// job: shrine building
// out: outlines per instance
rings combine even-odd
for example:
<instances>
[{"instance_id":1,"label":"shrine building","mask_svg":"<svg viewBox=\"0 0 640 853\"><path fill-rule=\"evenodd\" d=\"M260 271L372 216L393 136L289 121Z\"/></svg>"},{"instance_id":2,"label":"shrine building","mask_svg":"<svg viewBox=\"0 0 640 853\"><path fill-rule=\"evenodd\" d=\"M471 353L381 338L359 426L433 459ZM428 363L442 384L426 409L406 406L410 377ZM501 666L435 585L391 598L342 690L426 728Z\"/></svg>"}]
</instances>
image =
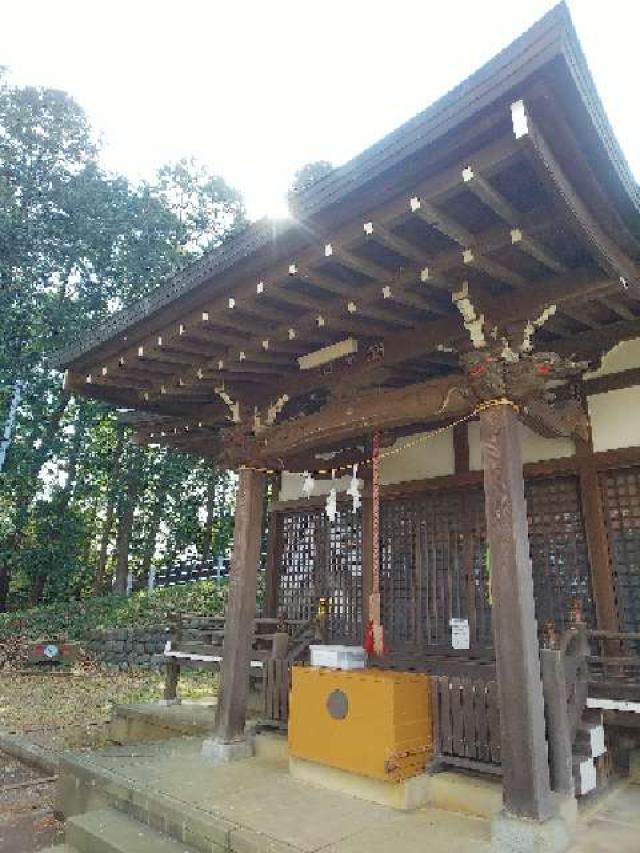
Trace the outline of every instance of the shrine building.
<instances>
[{"instance_id":1,"label":"shrine building","mask_svg":"<svg viewBox=\"0 0 640 853\"><path fill-rule=\"evenodd\" d=\"M270 714L283 727L289 719L290 749L303 759L367 775L370 749L358 753L358 732L367 732L369 747L386 720L386 700L372 698L342 738L359 695L349 679L378 678L370 697L392 692L405 718L416 711L429 734L386 757L377 776L399 782L435 763L501 777L505 814L543 826L555 819L555 794L580 795L597 785L604 770L603 748L577 755L578 734L600 701L640 701L640 449L640 192L606 117L565 5L560 5L458 87L352 160L293 197L288 220L255 222L54 357L71 391L124 408L137 442L178 448L238 472L234 544L222 654L222 682L211 755L228 757L245 742L250 673L256 661L254 619L272 620L291 641L283 654L262 659ZM366 650L365 670L309 667L309 645ZM268 525L268 558L260 561L263 525ZM607 744L615 743L615 727L604 720Z\"/></svg>"}]
</instances>

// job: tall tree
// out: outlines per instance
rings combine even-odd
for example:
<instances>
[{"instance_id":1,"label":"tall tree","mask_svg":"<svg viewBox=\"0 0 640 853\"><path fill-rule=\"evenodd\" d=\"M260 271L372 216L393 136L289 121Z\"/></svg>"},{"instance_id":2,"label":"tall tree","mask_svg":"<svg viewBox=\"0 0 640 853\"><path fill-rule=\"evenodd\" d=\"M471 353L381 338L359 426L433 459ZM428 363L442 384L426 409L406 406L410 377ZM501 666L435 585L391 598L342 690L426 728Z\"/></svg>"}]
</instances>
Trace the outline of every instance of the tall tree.
<instances>
[{"instance_id":1,"label":"tall tree","mask_svg":"<svg viewBox=\"0 0 640 853\"><path fill-rule=\"evenodd\" d=\"M223 180L189 160L164 167L154 182L134 185L101 169L93 133L81 108L62 91L12 86L5 71L0 70L0 387L12 387L18 378L27 385L16 417L15 436L0 478L0 610L5 608L12 574L20 589L31 588L31 600L88 588L100 589L107 573L106 561L113 550L114 517L117 509L121 568L134 547L136 567L142 562L139 529L153 500L154 484L134 483L131 470L124 465L124 492L119 489L121 470L112 460L123 455L127 440L114 444L113 415L101 403L85 403L86 421L77 433L61 376L47 367L46 354L73 340L119 308L145 294L192 257L216 246L245 223L243 201ZM178 458L166 492L185 497L166 537L177 550L197 538L197 501L205 499L192 480L199 463L168 452L168 459ZM70 586L60 578L59 566L77 575ZM79 554L96 565L95 580L82 561ZM53 541L56 563L47 558L46 544ZM129 536L121 521L131 516ZM149 516L148 534L156 521Z\"/></svg>"}]
</instances>

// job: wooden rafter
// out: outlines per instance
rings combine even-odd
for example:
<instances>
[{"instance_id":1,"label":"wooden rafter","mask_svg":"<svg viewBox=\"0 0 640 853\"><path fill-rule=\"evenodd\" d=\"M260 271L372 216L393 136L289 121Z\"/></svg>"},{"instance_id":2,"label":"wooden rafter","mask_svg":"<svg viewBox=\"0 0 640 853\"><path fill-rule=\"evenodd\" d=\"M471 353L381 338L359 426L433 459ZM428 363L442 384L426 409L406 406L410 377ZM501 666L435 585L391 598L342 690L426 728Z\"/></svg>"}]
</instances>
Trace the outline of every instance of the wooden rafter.
<instances>
[{"instance_id":1,"label":"wooden rafter","mask_svg":"<svg viewBox=\"0 0 640 853\"><path fill-rule=\"evenodd\" d=\"M634 262L608 237L579 196L564 173L544 136L522 100L512 106L517 139L530 160L537 174L565 216L569 224L593 253L605 271L624 281L628 286L637 287L640 276Z\"/></svg>"},{"instance_id":2,"label":"wooden rafter","mask_svg":"<svg viewBox=\"0 0 640 853\"><path fill-rule=\"evenodd\" d=\"M308 329L318 330L317 322L320 315L327 326L348 333L358 329L362 316L366 317L368 307L384 299L383 288L378 281L361 286L355 291L352 299L344 298L343 302L330 304L302 315L295 322L296 333L304 335ZM424 308L412 293L407 292L409 287L416 286L422 290L437 282L442 283L442 275L452 268L459 266L464 257L459 250L446 250L432 259L426 268L413 265L395 277L387 276L391 295L386 302L391 305L396 301L424 311ZM492 250L511 244L511 229L501 227L491 229L473 238L473 245L487 245ZM293 321L288 321L269 331L270 341L288 340ZM388 328L376 328L372 323L367 324L370 334L388 335L398 318L390 311L384 315ZM251 345L244 343L242 347L229 350L224 355L225 363L235 363L241 352L247 352L259 345L257 341ZM537 210L522 219L533 229L541 227L542 217ZM349 313L350 302L358 308L354 314ZM434 300L432 296L427 304L432 310ZM289 277L299 276L300 272L296 265L296 272ZM455 284L447 283L447 288L455 289ZM444 308L434 313L445 314ZM426 281L420 278L426 274Z\"/></svg>"},{"instance_id":3,"label":"wooden rafter","mask_svg":"<svg viewBox=\"0 0 640 853\"><path fill-rule=\"evenodd\" d=\"M559 274L566 271L566 267L536 239L521 229L522 216L502 193L498 192L472 165L463 170L463 178L468 189L488 207L508 224L512 227L511 235L514 246L529 255L552 271Z\"/></svg>"},{"instance_id":4,"label":"wooden rafter","mask_svg":"<svg viewBox=\"0 0 640 853\"><path fill-rule=\"evenodd\" d=\"M275 296L285 289L289 278L289 263L283 263L280 269L276 268L259 280L239 287L236 294L236 303L249 307L259 302L261 295L268 293ZM462 164L448 168L419 185L416 191L426 198L436 198L443 197L459 188ZM476 160L488 174L513 157L518 148L512 139L504 137L491 143L476 153ZM229 295L225 294L204 304L197 309L187 312L181 324L189 328L198 328L203 324L227 314ZM376 210L376 223L385 226L407 213L407 196L400 196ZM165 346L180 336L180 324L173 323L157 331L142 343L151 358L156 346L155 341L161 337ZM325 259L324 248L328 239L298 254L296 262L299 271L304 271L306 266ZM362 237L362 223L356 223L341 232L341 244L346 250L350 243ZM318 286L335 290L339 288L340 283L328 277L322 279L317 275L308 279ZM135 356L139 343L132 347L125 347L121 353L127 360ZM287 298L286 292L282 294L284 302ZM106 363L114 362L113 356Z\"/></svg>"}]
</instances>

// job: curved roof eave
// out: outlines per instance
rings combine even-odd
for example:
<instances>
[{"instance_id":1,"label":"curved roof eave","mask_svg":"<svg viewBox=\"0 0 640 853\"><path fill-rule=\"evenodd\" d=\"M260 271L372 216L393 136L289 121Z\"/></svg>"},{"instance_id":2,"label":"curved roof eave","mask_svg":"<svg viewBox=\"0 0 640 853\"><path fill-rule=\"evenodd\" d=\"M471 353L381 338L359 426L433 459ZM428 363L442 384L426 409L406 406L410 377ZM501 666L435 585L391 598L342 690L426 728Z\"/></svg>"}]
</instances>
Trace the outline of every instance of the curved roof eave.
<instances>
[{"instance_id":1,"label":"curved roof eave","mask_svg":"<svg viewBox=\"0 0 640 853\"><path fill-rule=\"evenodd\" d=\"M554 60L563 59L585 110L603 159L610 165L608 188L618 204L637 214L640 210L640 192L614 134L596 90L566 5L562 1L528 30L468 78L427 108L309 189L297 199L296 216L303 221L310 221L353 195L357 191L469 120ZM157 288L154 292L121 311L74 343L51 356L51 365L62 369L100 349L126 330L161 313L170 305L192 294L200 287L234 268L238 263L265 248L274 241L274 228L282 228L280 239L297 231L293 220L275 226L271 220L263 219L248 226L236 236L192 263Z\"/></svg>"}]
</instances>

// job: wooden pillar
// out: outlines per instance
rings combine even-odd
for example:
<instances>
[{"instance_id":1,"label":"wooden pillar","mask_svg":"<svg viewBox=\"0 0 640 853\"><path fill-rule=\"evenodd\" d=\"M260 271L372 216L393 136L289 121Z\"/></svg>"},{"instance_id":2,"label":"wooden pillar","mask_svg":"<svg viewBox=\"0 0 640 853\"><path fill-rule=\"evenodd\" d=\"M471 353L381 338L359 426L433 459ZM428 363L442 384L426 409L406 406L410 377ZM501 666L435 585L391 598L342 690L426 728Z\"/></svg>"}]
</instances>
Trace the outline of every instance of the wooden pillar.
<instances>
[{"instance_id":1,"label":"wooden pillar","mask_svg":"<svg viewBox=\"0 0 640 853\"><path fill-rule=\"evenodd\" d=\"M581 459L579 471L581 500L586 541L590 567L597 626L599 630L618 631L618 625L614 575L608 540L603 502L598 473L591 454Z\"/></svg>"},{"instance_id":2,"label":"wooden pillar","mask_svg":"<svg viewBox=\"0 0 640 853\"><path fill-rule=\"evenodd\" d=\"M283 512L272 510L270 514L267 550L264 607L264 617L273 618L278 617L278 604L282 550L282 541L284 521Z\"/></svg>"},{"instance_id":3,"label":"wooden pillar","mask_svg":"<svg viewBox=\"0 0 640 853\"><path fill-rule=\"evenodd\" d=\"M579 480L583 521L589 561L596 616L597 628L601 630L618 631L618 623L613 564L610 552L602 493L593 453L593 444L587 398L583 383L577 388L588 422L588 435L586 440L576 439L576 455L579 461Z\"/></svg>"},{"instance_id":4,"label":"wooden pillar","mask_svg":"<svg viewBox=\"0 0 640 853\"><path fill-rule=\"evenodd\" d=\"M224 744L243 739L248 698L252 640L256 610L256 593L263 518L264 474L252 469L240 468L236 502L233 552L231 566L221 675L222 679L216 714L216 739Z\"/></svg>"},{"instance_id":5,"label":"wooden pillar","mask_svg":"<svg viewBox=\"0 0 640 853\"><path fill-rule=\"evenodd\" d=\"M454 469L456 474L464 473L468 473L470 469L469 444L468 423L464 422L453 427Z\"/></svg>"},{"instance_id":6,"label":"wooden pillar","mask_svg":"<svg viewBox=\"0 0 640 853\"><path fill-rule=\"evenodd\" d=\"M542 821L551 815L551 798L538 639L536 626L519 429L516 413L510 405L497 405L486 409L480 414L484 474L485 506L488 540L491 550L491 573L494 639L500 708L504 806L509 814Z\"/></svg>"},{"instance_id":7,"label":"wooden pillar","mask_svg":"<svg viewBox=\"0 0 640 853\"><path fill-rule=\"evenodd\" d=\"M370 618L370 597L372 592L373 572L373 552L374 548L373 533L373 515L371 471L367 468L363 473L364 484L363 488L361 512L362 524L362 638L364 642Z\"/></svg>"},{"instance_id":8,"label":"wooden pillar","mask_svg":"<svg viewBox=\"0 0 640 853\"><path fill-rule=\"evenodd\" d=\"M568 696L564 653L557 648L540 650L544 696L546 708L549 739L549 756L551 783L554 791L567 795L573 795L574 791L572 742L568 708Z\"/></svg>"}]
</instances>

